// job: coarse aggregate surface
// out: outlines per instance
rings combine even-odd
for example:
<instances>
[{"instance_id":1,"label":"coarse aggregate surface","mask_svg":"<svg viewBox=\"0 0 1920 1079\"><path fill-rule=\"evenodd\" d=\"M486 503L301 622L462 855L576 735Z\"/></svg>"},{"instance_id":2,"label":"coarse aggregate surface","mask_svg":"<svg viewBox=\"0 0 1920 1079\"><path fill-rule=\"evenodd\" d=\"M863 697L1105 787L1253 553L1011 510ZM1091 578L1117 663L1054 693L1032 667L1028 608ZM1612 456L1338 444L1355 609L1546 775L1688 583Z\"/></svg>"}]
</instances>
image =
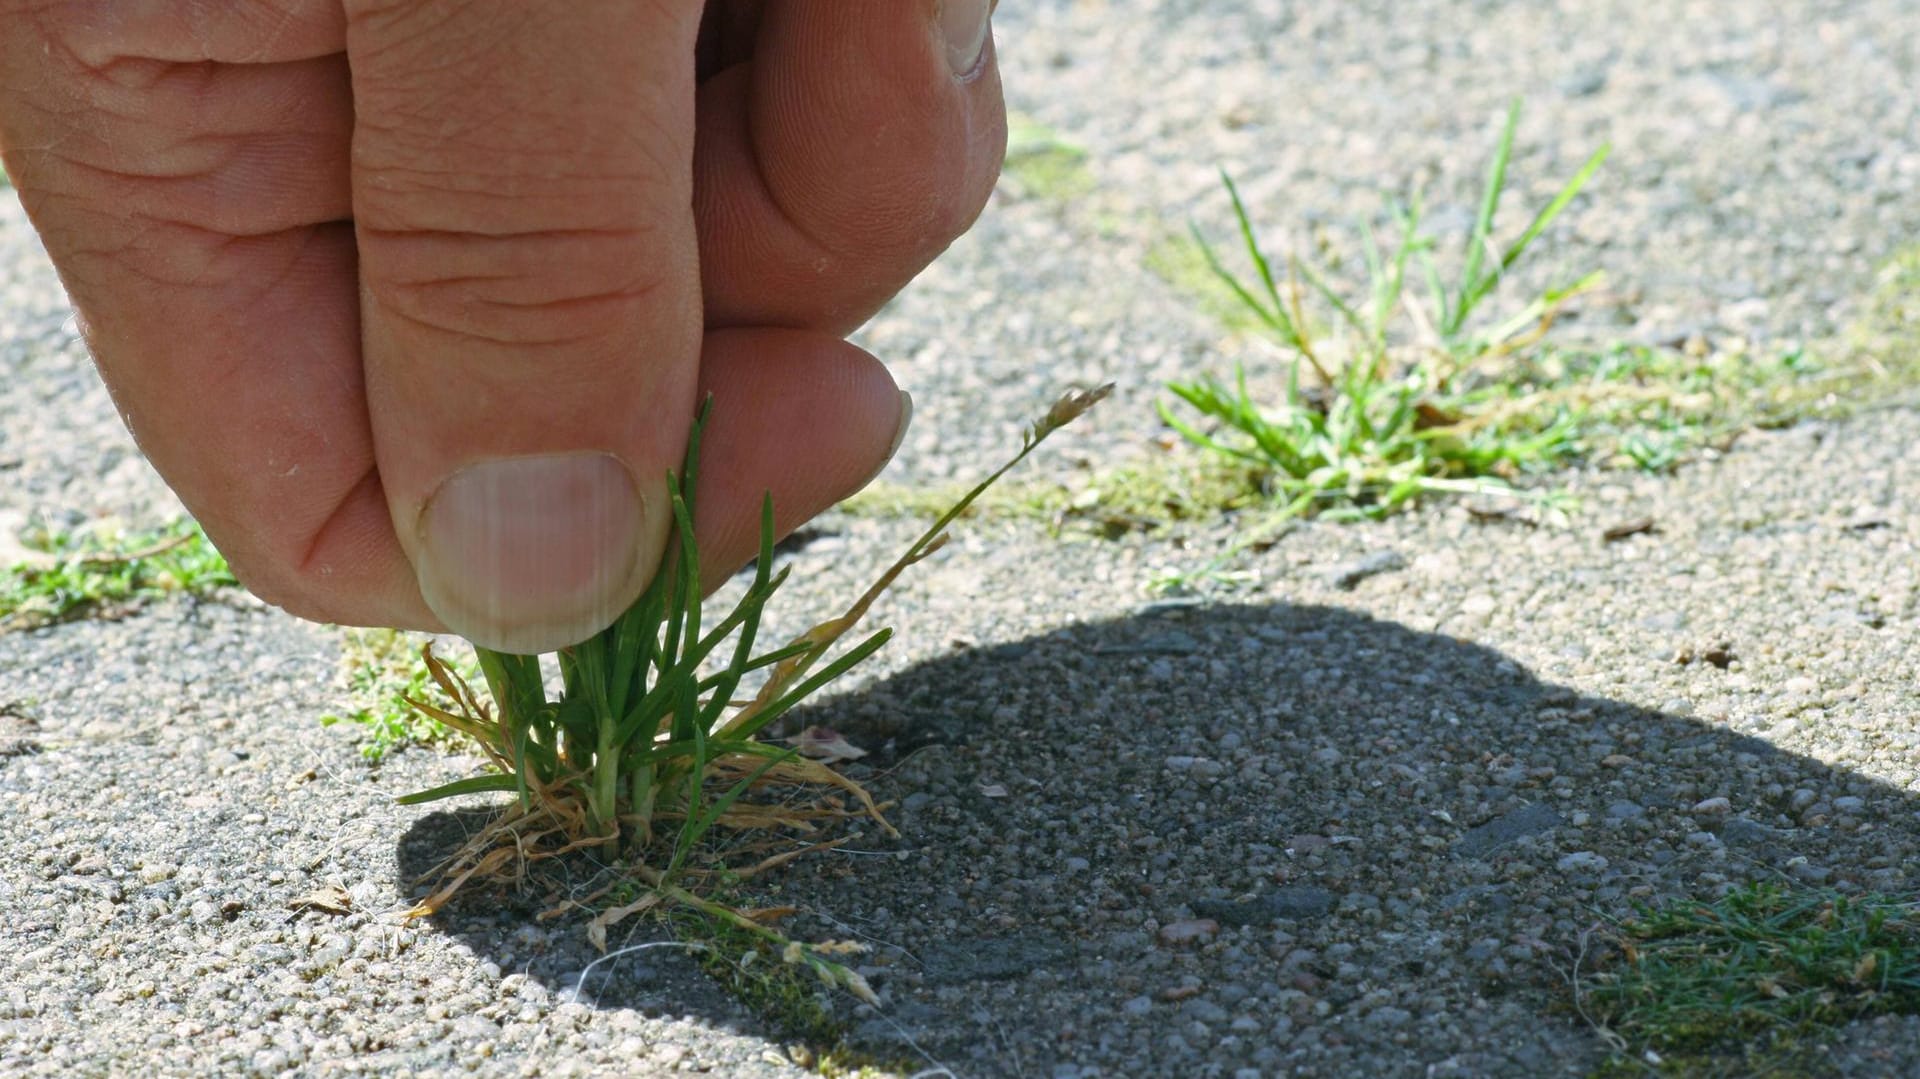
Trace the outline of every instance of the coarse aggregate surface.
<instances>
[{"instance_id":1,"label":"coarse aggregate surface","mask_svg":"<svg viewBox=\"0 0 1920 1079\"><path fill-rule=\"evenodd\" d=\"M1848 418L1753 433L1668 477L1599 471L1560 478L1583 506L1569 523L1484 518L1444 503L1374 524L1306 523L1248 562L1256 580L1238 591L1169 601L1148 588L1159 573L1200 563L1232 523L1102 541L1021 521L966 520L941 556L909 572L873 616L900 632L867 671L805 714L872 752L852 769L896 805L897 841L871 834L771 879L763 897L797 906L800 936L864 939L879 1011L833 999L860 1048L883 1060L965 1076L1583 1076L1605 1058L1606 1043L1568 1007L1565 986L1595 925L1635 902L1766 880L1913 896L1920 858L1919 409L1895 401ZM1863 318L1879 264L1920 239L1920 96L1920 19L1903 0L1730 2L1055 0L1001 6L998 45L1014 111L1083 151L1087 187L1064 196L1015 165L978 227L860 335L916 396L917 420L886 482L923 485L978 474L1065 383L1116 380L1118 395L1029 464L1061 478L1155 451L1159 386L1245 351L1152 256L1192 220L1217 237L1230 225L1216 169L1230 169L1277 249L1292 249L1418 183L1442 238L1462 234L1507 99L1527 99L1513 170L1517 192L1537 201L1604 140L1615 156L1544 248L1539 275L1605 267L1611 291L1579 310L1572 332L1653 341L1742 336L1765 348L1835 338ZM800 1075L779 1033L668 944L599 961L576 921L536 922L534 900L462 904L423 924L398 919L473 816L395 806L393 796L472 773L474 757L413 749L368 768L349 728L316 722L343 704L339 630L302 623L238 594L170 598L129 615L0 636L0 1073L28 1075ZM0 192L0 525L164 522L181 511L135 449L87 361L58 283L9 192ZM795 631L839 607L915 535L916 522L830 513L809 530L771 633ZM1920 1075L1920 1019L1851 1024L1814 1047L1814 1075ZM288 910L289 902L328 886L349 894L349 914ZM1644 517L1652 529L1609 542L1606 528Z\"/></svg>"}]
</instances>

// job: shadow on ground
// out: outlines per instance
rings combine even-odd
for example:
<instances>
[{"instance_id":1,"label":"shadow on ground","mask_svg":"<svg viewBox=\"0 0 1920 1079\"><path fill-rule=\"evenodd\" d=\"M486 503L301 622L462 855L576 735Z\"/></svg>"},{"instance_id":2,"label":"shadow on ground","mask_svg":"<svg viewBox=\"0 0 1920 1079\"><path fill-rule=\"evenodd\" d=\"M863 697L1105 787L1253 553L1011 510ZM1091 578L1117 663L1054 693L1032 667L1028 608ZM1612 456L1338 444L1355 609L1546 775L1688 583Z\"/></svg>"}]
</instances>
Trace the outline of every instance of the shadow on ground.
<instances>
[{"instance_id":1,"label":"shadow on ground","mask_svg":"<svg viewBox=\"0 0 1920 1079\"><path fill-rule=\"evenodd\" d=\"M1605 1055L1602 1043L1566 1005L1565 982L1598 919L1660 896L1699 895L1757 879L1897 893L1909 886L1896 851L1914 848L1920 820L1909 796L1734 733L1551 685L1488 649L1328 607L1175 607L938 659L814 708L805 720L832 726L874 754L855 768L879 795L896 800L897 844L869 834L844 851L803 861L756 898L809 910L789 927L804 938L862 938L875 948L863 962L888 1004L879 1016L837 1000L858 1044L882 1058L937 1061L960 1075L1231 1075L1242 1068L1315 1074L1504 1075L1585 1074ZM741 1014L684 957L664 948L601 965L587 984L597 1002L735 1023ZM590 958L575 923L537 956L523 946L533 903L507 908L468 902L438 920L481 954L567 990ZM411 877L446 855L467 826L446 815L425 819L402 843L400 866Z\"/></svg>"}]
</instances>

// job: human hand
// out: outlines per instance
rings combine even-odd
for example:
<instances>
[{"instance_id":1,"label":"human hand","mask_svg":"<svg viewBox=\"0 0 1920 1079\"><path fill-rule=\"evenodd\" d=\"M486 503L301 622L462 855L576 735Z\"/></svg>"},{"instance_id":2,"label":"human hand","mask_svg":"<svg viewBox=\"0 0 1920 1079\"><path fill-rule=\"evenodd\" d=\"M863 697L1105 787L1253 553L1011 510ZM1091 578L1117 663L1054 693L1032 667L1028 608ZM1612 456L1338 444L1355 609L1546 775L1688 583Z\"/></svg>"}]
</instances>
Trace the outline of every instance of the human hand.
<instances>
[{"instance_id":1,"label":"human hand","mask_svg":"<svg viewBox=\"0 0 1920 1079\"><path fill-rule=\"evenodd\" d=\"M841 340L970 224L992 190L1005 140L985 0L573 0L565 5L495 0L115 0L88 4L0 0L0 152L71 296L103 377L143 450L258 595L313 620L455 630L493 649L534 653L571 644L611 622L639 593L659 562L669 523L664 474L678 465L697 396L717 402L704 445L697 527L705 564L730 568L752 556L762 492L772 492L783 533L860 487L890 456L908 407L876 360Z\"/></svg>"}]
</instances>

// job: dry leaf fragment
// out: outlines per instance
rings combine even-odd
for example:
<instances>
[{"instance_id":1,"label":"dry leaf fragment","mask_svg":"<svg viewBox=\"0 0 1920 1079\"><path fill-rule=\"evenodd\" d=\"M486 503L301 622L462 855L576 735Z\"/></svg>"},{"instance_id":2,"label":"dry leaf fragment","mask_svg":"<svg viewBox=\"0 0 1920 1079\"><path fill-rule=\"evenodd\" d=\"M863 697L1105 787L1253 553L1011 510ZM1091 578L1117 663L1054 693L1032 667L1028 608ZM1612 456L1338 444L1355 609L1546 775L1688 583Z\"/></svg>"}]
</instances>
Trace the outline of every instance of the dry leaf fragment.
<instances>
[{"instance_id":1,"label":"dry leaf fragment","mask_svg":"<svg viewBox=\"0 0 1920 1079\"><path fill-rule=\"evenodd\" d=\"M791 906L781 906L743 910L739 912L747 918L762 925L772 925L799 912L799 908Z\"/></svg>"},{"instance_id":2,"label":"dry leaf fragment","mask_svg":"<svg viewBox=\"0 0 1920 1079\"><path fill-rule=\"evenodd\" d=\"M1415 410L1416 414L1414 430L1422 430L1449 427L1459 424L1463 418L1457 413L1440 407L1427 400L1416 403Z\"/></svg>"},{"instance_id":3,"label":"dry leaf fragment","mask_svg":"<svg viewBox=\"0 0 1920 1079\"><path fill-rule=\"evenodd\" d=\"M353 901L351 895L338 886L329 885L309 892L288 902L287 907L295 916L310 911L342 917L353 912Z\"/></svg>"},{"instance_id":4,"label":"dry leaf fragment","mask_svg":"<svg viewBox=\"0 0 1920 1079\"><path fill-rule=\"evenodd\" d=\"M878 1008L881 1002L865 977L857 972L842 967L841 985L858 1000L873 1007Z\"/></svg>"},{"instance_id":5,"label":"dry leaf fragment","mask_svg":"<svg viewBox=\"0 0 1920 1079\"><path fill-rule=\"evenodd\" d=\"M631 904L608 909L593 919L588 928L589 940L596 949L604 953L607 949L607 929L632 915L643 913L660 904L664 898L660 892L648 891Z\"/></svg>"},{"instance_id":6,"label":"dry leaf fragment","mask_svg":"<svg viewBox=\"0 0 1920 1079\"><path fill-rule=\"evenodd\" d=\"M1872 977L1878 966L1878 952L1869 952L1857 963L1852 975L1852 980L1857 984L1863 984Z\"/></svg>"},{"instance_id":7,"label":"dry leaf fragment","mask_svg":"<svg viewBox=\"0 0 1920 1079\"><path fill-rule=\"evenodd\" d=\"M788 740L802 756L830 763L856 760L869 755L866 751L846 741L844 737L832 728L811 725L794 738Z\"/></svg>"},{"instance_id":8,"label":"dry leaf fragment","mask_svg":"<svg viewBox=\"0 0 1920 1079\"><path fill-rule=\"evenodd\" d=\"M1608 542L1616 542L1635 535L1651 533L1658 531L1656 520L1649 517L1642 517L1618 524L1604 530L1602 534L1604 540Z\"/></svg>"}]
</instances>

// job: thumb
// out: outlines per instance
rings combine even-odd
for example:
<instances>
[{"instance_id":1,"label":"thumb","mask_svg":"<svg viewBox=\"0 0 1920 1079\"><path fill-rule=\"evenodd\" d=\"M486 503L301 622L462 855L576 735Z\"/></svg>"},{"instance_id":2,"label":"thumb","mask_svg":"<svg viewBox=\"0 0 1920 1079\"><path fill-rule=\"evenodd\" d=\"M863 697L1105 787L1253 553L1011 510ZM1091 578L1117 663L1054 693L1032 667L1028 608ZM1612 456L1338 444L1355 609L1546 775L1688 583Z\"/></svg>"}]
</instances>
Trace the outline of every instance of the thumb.
<instances>
[{"instance_id":1,"label":"thumb","mask_svg":"<svg viewBox=\"0 0 1920 1079\"><path fill-rule=\"evenodd\" d=\"M355 111L351 184L359 252L366 390L379 470L395 527L428 605L448 627L491 649L525 653L558 649L606 627L639 594L656 568L671 524L664 477L681 459L692 407L701 329L697 250L690 207L695 78L692 64L702 4L580 0L562 6L493 0L348 0L348 47Z\"/></svg>"}]
</instances>

